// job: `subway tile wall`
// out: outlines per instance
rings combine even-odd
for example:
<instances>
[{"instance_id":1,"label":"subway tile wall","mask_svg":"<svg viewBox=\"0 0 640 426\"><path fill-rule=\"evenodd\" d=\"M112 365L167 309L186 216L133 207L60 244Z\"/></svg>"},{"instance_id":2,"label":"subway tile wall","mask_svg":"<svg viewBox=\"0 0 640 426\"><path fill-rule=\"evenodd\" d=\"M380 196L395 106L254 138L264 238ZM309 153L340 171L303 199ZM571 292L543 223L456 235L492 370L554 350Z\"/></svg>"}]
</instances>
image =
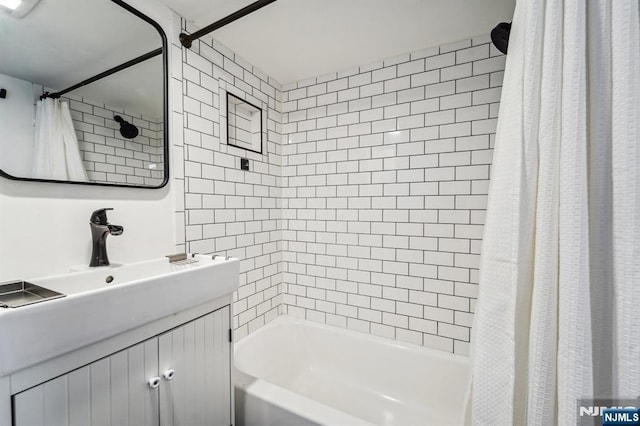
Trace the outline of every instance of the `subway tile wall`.
<instances>
[{"instance_id":1,"label":"subway tile wall","mask_svg":"<svg viewBox=\"0 0 640 426\"><path fill-rule=\"evenodd\" d=\"M240 288L234 295L234 327L238 339L278 316L281 297L281 259L282 255L281 182L281 85L211 38L206 36L194 42L191 49L183 49L177 44L178 24L186 31L185 23L175 16L172 52L172 98L179 101L172 103L172 126L173 183L175 187L178 249L183 251L218 254L240 258ZM267 134L262 154L227 145L221 110L226 99L225 90L253 103L265 105ZM249 158L251 171L240 170L240 158Z\"/></svg>"},{"instance_id":2,"label":"subway tile wall","mask_svg":"<svg viewBox=\"0 0 640 426\"><path fill-rule=\"evenodd\" d=\"M439 47L432 48L288 85L283 88L282 164L283 312L307 319L466 355L477 293L478 265L505 57L492 47L488 35Z\"/></svg>"},{"instance_id":3,"label":"subway tile wall","mask_svg":"<svg viewBox=\"0 0 640 426\"><path fill-rule=\"evenodd\" d=\"M157 186L161 184L164 176L163 131L162 119L149 118L137 113L116 108L76 96L68 95L62 98L69 102L73 123L77 136L84 165L90 180L94 182ZM120 125L112 118L118 115L139 128L139 135L133 139L126 139L119 134Z\"/></svg>"}]
</instances>

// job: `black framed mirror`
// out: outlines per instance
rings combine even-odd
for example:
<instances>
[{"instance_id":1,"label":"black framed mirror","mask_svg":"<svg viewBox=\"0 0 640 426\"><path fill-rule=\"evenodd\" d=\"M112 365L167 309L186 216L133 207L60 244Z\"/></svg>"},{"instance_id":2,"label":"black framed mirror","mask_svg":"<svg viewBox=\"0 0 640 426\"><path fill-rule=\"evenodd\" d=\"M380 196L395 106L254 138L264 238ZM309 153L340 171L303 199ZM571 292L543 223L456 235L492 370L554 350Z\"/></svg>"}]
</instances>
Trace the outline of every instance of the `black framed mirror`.
<instances>
[{"instance_id":1,"label":"black framed mirror","mask_svg":"<svg viewBox=\"0 0 640 426\"><path fill-rule=\"evenodd\" d=\"M0 176L15 180L109 186L160 188L168 182L169 171L168 114L168 59L166 35L159 24L121 0L39 0L36 5L30 0L31 10L23 14L0 6L0 25L2 37L0 45Z\"/></svg>"}]
</instances>

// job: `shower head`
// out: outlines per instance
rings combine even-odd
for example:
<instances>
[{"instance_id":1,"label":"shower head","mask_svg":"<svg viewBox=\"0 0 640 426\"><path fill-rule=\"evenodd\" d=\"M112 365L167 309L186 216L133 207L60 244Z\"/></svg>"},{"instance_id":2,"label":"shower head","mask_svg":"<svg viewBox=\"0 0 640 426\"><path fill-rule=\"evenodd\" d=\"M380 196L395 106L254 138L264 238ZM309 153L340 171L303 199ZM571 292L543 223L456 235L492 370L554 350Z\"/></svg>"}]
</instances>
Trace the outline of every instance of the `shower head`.
<instances>
[{"instance_id":1,"label":"shower head","mask_svg":"<svg viewBox=\"0 0 640 426\"><path fill-rule=\"evenodd\" d=\"M120 133L123 137L128 139L132 139L138 136L139 132L138 128L134 125L126 121L120 116L116 115L118 116L114 116L114 120L120 124Z\"/></svg>"},{"instance_id":2,"label":"shower head","mask_svg":"<svg viewBox=\"0 0 640 426\"><path fill-rule=\"evenodd\" d=\"M508 45L511 26L511 23L502 22L495 27L491 32L491 39L494 45L498 50L504 54L507 54Z\"/></svg>"}]
</instances>

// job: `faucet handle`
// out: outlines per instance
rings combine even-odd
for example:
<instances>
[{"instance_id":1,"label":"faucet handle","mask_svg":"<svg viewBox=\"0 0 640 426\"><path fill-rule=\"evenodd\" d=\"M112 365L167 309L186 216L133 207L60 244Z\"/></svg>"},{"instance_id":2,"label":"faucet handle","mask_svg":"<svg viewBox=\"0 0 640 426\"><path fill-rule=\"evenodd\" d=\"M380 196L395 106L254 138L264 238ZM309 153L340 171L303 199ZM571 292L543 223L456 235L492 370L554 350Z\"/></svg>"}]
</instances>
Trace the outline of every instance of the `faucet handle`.
<instances>
[{"instance_id":1,"label":"faucet handle","mask_svg":"<svg viewBox=\"0 0 640 426\"><path fill-rule=\"evenodd\" d=\"M109 210L113 210L113 208L104 208L96 210L92 214L90 220L90 222L95 224L102 225L108 225L107 214L106 212Z\"/></svg>"}]
</instances>

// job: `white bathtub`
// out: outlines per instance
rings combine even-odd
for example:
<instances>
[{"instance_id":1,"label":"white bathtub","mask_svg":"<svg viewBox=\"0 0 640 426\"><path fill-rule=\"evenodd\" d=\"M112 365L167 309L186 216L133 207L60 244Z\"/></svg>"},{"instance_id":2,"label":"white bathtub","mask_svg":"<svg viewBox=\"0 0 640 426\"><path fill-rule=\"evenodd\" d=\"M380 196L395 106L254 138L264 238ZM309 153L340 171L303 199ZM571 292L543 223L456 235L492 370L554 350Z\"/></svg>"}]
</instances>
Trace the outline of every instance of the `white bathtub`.
<instances>
[{"instance_id":1,"label":"white bathtub","mask_svg":"<svg viewBox=\"0 0 640 426\"><path fill-rule=\"evenodd\" d=\"M328 425L332 426L385 425L409 426L414 425L458 425L462 423L461 416L465 391L469 377L468 358L430 349L284 316L282 316L235 344L236 426L275 425L279 426Z\"/></svg>"}]
</instances>

